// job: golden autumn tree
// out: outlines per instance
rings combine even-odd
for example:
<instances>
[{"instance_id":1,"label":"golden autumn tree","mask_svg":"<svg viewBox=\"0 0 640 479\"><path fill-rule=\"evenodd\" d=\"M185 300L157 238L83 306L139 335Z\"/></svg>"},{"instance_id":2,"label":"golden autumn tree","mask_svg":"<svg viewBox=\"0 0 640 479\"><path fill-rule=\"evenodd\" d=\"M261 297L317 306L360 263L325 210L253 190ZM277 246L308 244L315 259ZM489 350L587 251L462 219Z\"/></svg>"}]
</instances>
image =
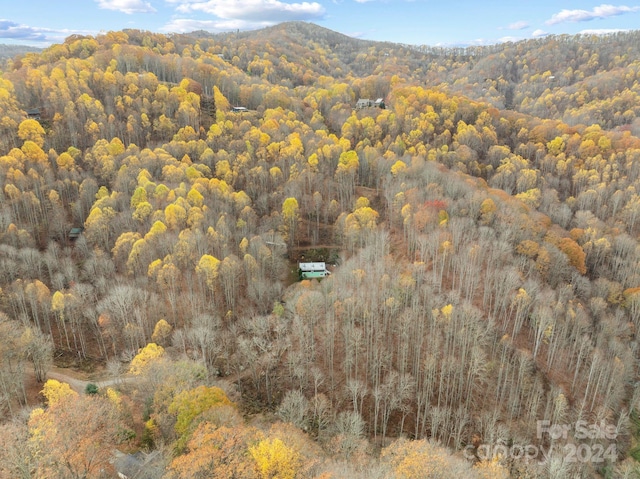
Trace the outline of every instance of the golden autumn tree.
<instances>
[{"instance_id":1,"label":"golden autumn tree","mask_svg":"<svg viewBox=\"0 0 640 479\"><path fill-rule=\"evenodd\" d=\"M281 440L277 438L268 438L261 441L256 445L248 449L255 463L260 479L294 479L301 466L301 456L297 451L288 446Z\"/></svg>"},{"instance_id":2,"label":"golden autumn tree","mask_svg":"<svg viewBox=\"0 0 640 479\"><path fill-rule=\"evenodd\" d=\"M187 445L187 452L183 455L176 457L171 463L169 469L169 479L191 479L199 477L205 477L213 479L227 479L232 478L253 479L258 477L254 465L248 456L249 445L257 439L258 433L255 429L238 425L231 427L223 426L219 427L208 422L203 422L196 429Z\"/></svg>"},{"instance_id":3,"label":"golden autumn tree","mask_svg":"<svg viewBox=\"0 0 640 479\"><path fill-rule=\"evenodd\" d=\"M121 418L117 407L108 399L96 395L80 396L74 394L61 397L45 410L37 408L31 412L28 424L30 438L29 443L36 460L33 477L43 478L47 477L72 478L98 478L103 476L105 470L111 470L111 461L114 449L128 437L127 429Z\"/></svg>"},{"instance_id":4,"label":"golden autumn tree","mask_svg":"<svg viewBox=\"0 0 640 479\"><path fill-rule=\"evenodd\" d=\"M407 170L407 166L406 163L400 160L398 160L392 165L390 170L393 176L396 177Z\"/></svg>"},{"instance_id":5,"label":"golden autumn tree","mask_svg":"<svg viewBox=\"0 0 640 479\"><path fill-rule=\"evenodd\" d=\"M480 224L485 225L489 225L493 222L497 209L495 202L491 198L487 198L480 204L480 214L479 218Z\"/></svg>"},{"instance_id":6,"label":"golden autumn tree","mask_svg":"<svg viewBox=\"0 0 640 479\"><path fill-rule=\"evenodd\" d=\"M26 140L23 145L21 149L27 159L34 162L43 164L47 162L48 158L46 153L44 152L39 144L31 140Z\"/></svg>"},{"instance_id":7,"label":"golden autumn tree","mask_svg":"<svg viewBox=\"0 0 640 479\"><path fill-rule=\"evenodd\" d=\"M369 200L365 197L360 197L356 202L353 213L347 215L344 220L344 235L348 242L352 247L356 245L362 246L366 240L367 236L376 229L379 215L377 211L370 207Z\"/></svg>"},{"instance_id":8,"label":"golden autumn tree","mask_svg":"<svg viewBox=\"0 0 640 479\"><path fill-rule=\"evenodd\" d=\"M60 291L56 291L51 298L51 310L55 313L58 320L59 329L63 330L66 341L67 346L70 350L70 345L69 338L66 325L65 311L66 305L68 299L68 295Z\"/></svg>"},{"instance_id":9,"label":"golden autumn tree","mask_svg":"<svg viewBox=\"0 0 640 479\"><path fill-rule=\"evenodd\" d=\"M106 250L109 250L110 230L110 222L116 214L114 210L110 207L98 208L100 207L94 207L91 211L85 222L85 234L90 243L96 246L101 247Z\"/></svg>"},{"instance_id":10,"label":"golden autumn tree","mask_svg":"<svg viewBox=\"0 0 640 479\"><path fill-rule=\"evenodd\" d=\"M175 430L178 435L182 436L189 432L193 422L199 415L215 407L228 406L234 406L222 389L217 387L200 386L194 389L183 391L176 396L171 403L168 410L171 414L175 414L176 418Z\"/></svg>"},{"instance_id":11,"label":"golden autumn tree","mask_svg":"<svg viewBox=\"0 0 640 479\"><path fill-rule=\"evenodd\" d=\"M335 178L338 184L339 198L340 203L344 206L348 205L351 201L355 187L359 165L359 160L357 152L352 150L341 152L335 174Z\"/></svg>"},{"instance_id":12,"label":"golden autumn tree","mask_svg":"<svg viewBox=\"0 0 640 479\"><path fill-rule=\"evenodd\" d=\"M129 369L129 372L135 375L143 374L146 369L154 362L164 355L164 348L154 343L150 343L141 349L131 362Z\"/></svg>"},{"instance_id":13,"label":"golden autumn tree","mask_svg":"<svg viewBox=\"0 0 640 479\"><path fill-rule=\"evenodd\" d=\"M187 217L187 210L178 204L172 203L165 208L165 218L167 226L172 230L179 231L184 227Z\"/></svg>"},{"instance_id":14,"label":"golden autumn tree","mask_svg":"<svg viewBox=\"0 0 640 479\"><path fill-rule=\"evenodd\" d=\"M75 160L68 152L62 152L56 159L56 164L60 170L69 171L73 171L75 168Z\"/></svg>"},{"instance_id":15,"label":"golden autumn tree","mask_svg":"<svg viewBox=\"0 0 640 479\"><path fill-rule=\"evenodd\" d=\"M296 198L290 197L284 200L282 207L283 229L283 234L289 245L293 244L295 236L298 217L299 206Z\"/></svg>"},{"instance_id":16,"label":"golden autumn tree","mask_svg":"<svg viewBox=\"0 0 640 479\"><path fill-rule=\"evenodd\" d=\"M45 398L49 406L53 406L63 400L70 398L74 398L78 396L76 392L72 390L68 383L58 381L53 379L48 379L43 386L42 394Z\"/></svg>"},{"instance_id":17,"label":"golden autumn tree","mask_svg":"<svg viewBox=\"0 0 640 479\"><path fill-rule=\"evenodd\" d=\"M219 273L220 261L212 255L205 254L200 259L196 267L196 272L203 282L213 295L216 288L218 275Z\"/></svg>"},{"instance_id":18,"label":"golden autumn tree","mask_svg":"<svg viewBox=\"0 0 640 479\"><path fill-rule=\"evenodd\" d=\"M570 265L574 266L579 273L584 275L587 271L585 260L586 260L586 255L583 249L577 242L570 238L563 238L555 245L568 257Z\"/></svg>"},{"instance_id":19,"label":"golden autumn tree","mask_svg":"<svg viewBox=\"0 0 640 479\"><path fill-rule=\"evenodd\" d=\"M18 128L18 135L22 140L27 141L31 141L37 144L41 149L44 145L44 138L45 132L43 128L39 122L33 119L28 119L21 122Z\"/></svg>"},{"instance_id":20,"label":"golden autumn tree","mask_svg":"<svg viewBox=\"0 0 640 479\"><path fill-rule=\"evenodd\" d=\"M169 323L164 319L160 319L156 324L151 338L154 343L165 343L169 338L173 329Z\"/></svg>"},{"instance_id":21,"label":"golden autumn tree","mask_svg":"<svg viewBox=\"0 0 640 479\"><path fill-rule=\"evenodd\" d=\"M145 188L141 186L135 189L132 195L130 200L130 204L131 208L135 209L140 203L147 201L147 192Z\"/></svg>"},{"instance_id":22,"label":"golden autumn tree","mask_svg":"<svg viewBox=\"0 0 640 479\"><path fill-rule=\"evenodd\" d=\"M153 212L153 208L151 204L146 201L138 203L132 215L133 219L141 223L143 223Z\"/></svg>"},{"instance_id":23,"label":"golden autumn tree","mask_svg":"<svg viewBox=\"0 0 640 479\"><path fill-rule=\"evenodd\" d=\"M381 451L381 459L390 465L397 479L447 479L453 477L473 477L471 466L465 461L452 456L447 449L425 440L412 441L404 439L399 439Z\"/></svg>"}]
</instances>

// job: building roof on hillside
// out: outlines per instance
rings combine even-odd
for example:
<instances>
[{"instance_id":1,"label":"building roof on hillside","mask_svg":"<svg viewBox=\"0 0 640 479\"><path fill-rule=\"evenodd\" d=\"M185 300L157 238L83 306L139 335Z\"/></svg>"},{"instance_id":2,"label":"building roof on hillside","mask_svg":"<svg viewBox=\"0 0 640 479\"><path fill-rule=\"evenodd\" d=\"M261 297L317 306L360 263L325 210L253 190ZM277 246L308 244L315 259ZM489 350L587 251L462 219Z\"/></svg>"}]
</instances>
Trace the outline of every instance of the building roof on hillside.
<instances>
[{"instance_id":1,"label":"building roof on hillside","mask_svg":"<svg viewBox=\"0 0 640 479\"><path fill-rule=\"evenodd\" d=\"M323 262L310 262L306 263L299 263L299 266L300 270L309 272L316 271L314 272L326 271L326 264Z\"/></svg>"},{"instance_id":2,"label":"building roof on hillside","mask_svg":"<svg viewBox=\"0 0 640 479\"><path fill-rule=\"evenodd\" d=\"M81 227L73 227L75 228L71 228L68 234L69 238L73 239L79 237L81 234L83 230L83 228Z\"/></svg>"}]
</instances>

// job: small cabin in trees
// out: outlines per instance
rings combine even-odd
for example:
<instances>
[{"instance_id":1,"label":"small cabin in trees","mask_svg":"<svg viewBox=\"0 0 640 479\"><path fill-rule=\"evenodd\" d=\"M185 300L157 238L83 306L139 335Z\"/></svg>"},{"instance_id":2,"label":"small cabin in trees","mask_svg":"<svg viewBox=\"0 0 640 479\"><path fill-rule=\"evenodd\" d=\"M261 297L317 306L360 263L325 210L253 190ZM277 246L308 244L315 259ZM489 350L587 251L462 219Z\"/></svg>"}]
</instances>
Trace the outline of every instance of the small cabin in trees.
<instances>
[{"instance_id":1,"label":"small cabin in trees","mask_svg":"<svg viewBox=\"0 0 640 479\"><path fill-rule=\"evenodd\" d=\"M374 101L375 100L365 99L359 99L356 104L356 110L372 107L378 108L385 109L385 105L384 100L383 98L379 98Z\"/></svg>"},{"instance_id":2,"label":"small cabin in trees","mask_svg":"<svg viewBox=\"0 0 640 479\"><path fill-rule=\"evenodd\" d=\"M75 228L71 228L68 234L69 241L70 240L75 240L80 237L83 231L83 227L73 227Z\"/></svg>"},{"instance_id":3,"label":"small cabin in trees","mask_svg":"<svg viewBox=\"0 0 640 479\"><path fill-rule=\"evenodd\" d=\"M323 278L331 274L327 269L325 262L311 262L309 263L299 263L299 273L300 279L304 279Z\"/></svg>"},{"instance_id":4,"label":"small cabin in trees","mask_svg":"<svg viewBox=\"0 0 640 479\"><path fill-rule=\"evenodd\" d=\"M29 109L26 111L28 120L29 119L40 120L41 118L41 112L39 108L31 108L33 109Z\"/></svg>"},{"instance_id":5,"label":"small cabin in trees","mask_svg":"<svg viewBox=\"0 0 640 479\"><path fill-rule=\"evenodd\" d=\"M233 112L242 113L250 111L245 107L235 106L237 107L233 107L231 111Z\"/></svg>"}]
</instances>

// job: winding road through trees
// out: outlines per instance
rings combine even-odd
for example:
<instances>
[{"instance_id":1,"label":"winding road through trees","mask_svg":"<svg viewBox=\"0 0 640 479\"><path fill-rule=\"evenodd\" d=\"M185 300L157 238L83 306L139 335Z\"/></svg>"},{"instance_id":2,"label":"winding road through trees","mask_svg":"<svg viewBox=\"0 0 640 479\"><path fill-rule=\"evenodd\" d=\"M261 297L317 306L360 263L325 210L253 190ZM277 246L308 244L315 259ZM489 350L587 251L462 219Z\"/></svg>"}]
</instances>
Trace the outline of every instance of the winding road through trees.
<instances>
[{"instance_id":1,"label":"winding road through trees","mask_svg":"<svg viewBox=\"0 0 640 479\"><path fill-rule=\"evenodd\" d=\"M135 379L135 377L122 375L115 377L109 377L94 379L79 377L79 373L71 369L55 367L51 367L48 371L46 377L48 379L53 379L62 382L68 383L73 390L79 393L84 393L88 384L94 384L100 388L126 383ZM27 374L33 377L33 371L28 369Z\"/></svg>"}]
</instances>

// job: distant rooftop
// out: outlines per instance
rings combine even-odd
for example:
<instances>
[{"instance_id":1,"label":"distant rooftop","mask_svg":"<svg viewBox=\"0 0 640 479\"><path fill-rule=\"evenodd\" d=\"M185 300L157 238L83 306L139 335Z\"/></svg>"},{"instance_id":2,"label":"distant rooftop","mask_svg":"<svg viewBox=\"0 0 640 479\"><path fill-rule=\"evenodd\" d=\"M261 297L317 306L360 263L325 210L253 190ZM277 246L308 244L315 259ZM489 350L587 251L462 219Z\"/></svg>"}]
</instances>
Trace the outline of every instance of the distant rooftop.
<instances>
[{"instance_id":1,"label":"distant rooftop","mask_svg":"<svg viewBox=\"0 0 640 479\"><path fill-rule=\"evenodd\" d=\"M83 228L79 227L73 227L75 228L71 228L68 234L69 238L72 239L78 238L81 234L83 230Z\"/></svg>"}]
</instances>

